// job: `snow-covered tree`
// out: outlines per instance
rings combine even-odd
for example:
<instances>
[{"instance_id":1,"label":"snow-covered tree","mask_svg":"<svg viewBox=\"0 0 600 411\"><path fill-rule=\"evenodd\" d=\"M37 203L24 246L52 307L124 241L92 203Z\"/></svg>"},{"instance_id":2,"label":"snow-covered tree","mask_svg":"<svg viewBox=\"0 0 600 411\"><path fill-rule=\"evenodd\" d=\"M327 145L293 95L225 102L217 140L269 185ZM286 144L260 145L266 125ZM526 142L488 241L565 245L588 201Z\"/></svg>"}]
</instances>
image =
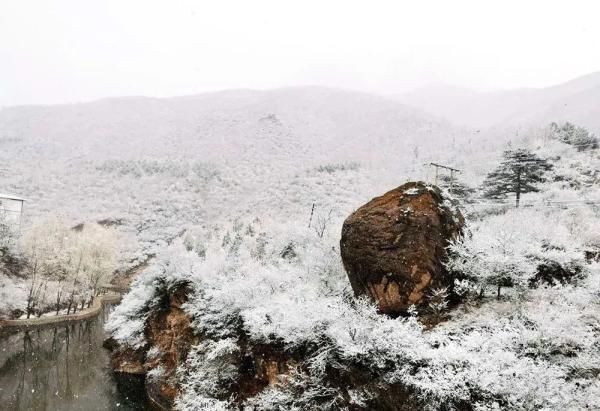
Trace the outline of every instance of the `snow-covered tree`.
<instances>
[{"instance_id":1,"label":"snow-covered tree","mask_svg":"<svg viewBox=\"0 0 600 411\"><path fill-rule=\"evenodd\" d=\"M117 241L114 231L103 227L97 224L86 225L80 234L78 239L79 247L84 250L87 258L84 270L85 277L84 282L88 293L93 297L97 295L102 284L108 281L116 268L116 245Z\"/></svg>"},{"instance_id":2,"label":"snow-covered tree","mask_svg":"<svg viewBox=\"0 0 600 411\"><path fill-rule=\"evenodd\" d=\"M95 224L85 225L81 231L71 230L66 223L56 219L48 219L35 224L24 233L22 240L22 252L25 262L25 275L28 282L27 317L36 312L40 314L50 303L50 297L57 313L65 299L65 294L68 294L68 313L79 303L83 306L85 302L89 302L99 291L99 287L115 271L116 247L116 238L113 231Z\"/></svg>"},{"instance_id":3,"label":"snow-covered tree","mask_svg":"<svg viewBox=\"0 0 600 411\"><path fill-rule=\"evenodd\" d=\"M463 202L472 202L471 198L476 190L455 177L453 177L446 175L439 176L439 181L438 185L444 189L453 197Z\"/></svg>"},{"instance_id":4,"label":"snow-covered tree","mask_svg":"<svg viewBox=\"0 0 600 411\"><path fill-rule=\"evenodd\" d=\"M566 122L561 125L554 122L550 124L551 136L560 141L577 147L577 151L584 151L593 149L597 149L600 145L600 140L595 135L585 128L577 126L569 122Z\"/></svg>"},{"instance_id":5,"label":"snow-covered tree","mask_svg":"<svg viewBox=\"0 0 600 411\"><path fill-rule=\"evenodd\" d=\"M68 275L66 268L67 262L67 245L69 230L63 223L55 219L49 219L35 224L26 231L22 238L22 251L25 262L25 273L28 283L28 292L26 313L28 318L35 312L39 305L44 304L48 294L48 285L52 281L56 287L57 306L60 305L61 297L63 293L62 286Z\"/></svg>"},{"instance_id":6,"label":"snow-covered tree","mask_svg":"<svg viewBox=\"0 0 600 411\"><path fill-rule=\"evenodd\" d=\"M85 302L89 304L98 293L102 284L108 280L116 268L116 237L113 230L101 226L97 224L85 224L81 231L72 233L66 266L69 278L68 290L69 294L68 313L73 307L75 311L78 302L83 309Z\"/></svg>"},{"instance_id":7,"label":"snow-covered tree","mask_svg":"<svg viewBox=\"0 0 600 411\"><path fill-rule=\"evenodd\" d=\"M492 172L488 174L483 184L485 192L484 195L490 198L502 198L509 194L515 194L515 201L516 207L519 207L520 199L521 195L526 193L539 191L537 184L545 181L544 174L548 171L552 169L552 165L546 160L539 157L534 153L526 149L506 150L503 155L504 159L500 165Z\"/></svg>"}]
</instances>

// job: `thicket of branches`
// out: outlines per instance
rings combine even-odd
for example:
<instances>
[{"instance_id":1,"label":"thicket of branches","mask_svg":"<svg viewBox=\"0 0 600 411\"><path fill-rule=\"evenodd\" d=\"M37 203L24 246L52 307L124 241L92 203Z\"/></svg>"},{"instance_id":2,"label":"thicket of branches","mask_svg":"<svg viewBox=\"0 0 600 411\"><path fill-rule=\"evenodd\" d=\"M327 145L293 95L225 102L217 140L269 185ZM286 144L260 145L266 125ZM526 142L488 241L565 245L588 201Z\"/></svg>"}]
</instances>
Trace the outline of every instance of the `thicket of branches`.
<instances>
[{"instance_id":1,"label":"thicket of branches","mask_svg":"<svg viewBox=\"0 0 600 411\"><path fill-rule=\"evenodd\" d=\"M38 223L27 229L20 240L19 249L23 262L23 272L27 285L27 298L25 311L28 318L33 315L39 315L54 308L57 315L62 308L66 308L68 314L91 304L94 297L100 293L102 285L110 278L116 267L116 237L113 230L94 224L85 224L81 230L73 230L59 220L49 219Z\"/></svg>"}]
</instances>

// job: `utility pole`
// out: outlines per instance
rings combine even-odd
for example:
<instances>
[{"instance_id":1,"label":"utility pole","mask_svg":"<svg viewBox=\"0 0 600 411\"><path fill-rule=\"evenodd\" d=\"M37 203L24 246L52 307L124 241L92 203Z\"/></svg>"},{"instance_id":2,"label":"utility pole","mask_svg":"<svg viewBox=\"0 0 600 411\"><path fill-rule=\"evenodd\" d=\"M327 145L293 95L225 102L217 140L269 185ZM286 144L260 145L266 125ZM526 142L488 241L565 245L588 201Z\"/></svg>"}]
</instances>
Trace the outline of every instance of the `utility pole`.
<instances>
[{"instance_id":1,"label":"utility pole","mask_svg":"<svg viewBox=\"0 0 600 411\"><path fill-rule=\"evenodd\" d=\"M440 168L445 169L450 171L450 188L454 187L453 186L454 177L454 173L459 173L460 171L459 169L453 168L448 166L435 163L432 162L428 164L431 165L429 166L435 167L435 180L434 184L437 185L438 179L438 171Z\"/></svg>"}]
</instances>

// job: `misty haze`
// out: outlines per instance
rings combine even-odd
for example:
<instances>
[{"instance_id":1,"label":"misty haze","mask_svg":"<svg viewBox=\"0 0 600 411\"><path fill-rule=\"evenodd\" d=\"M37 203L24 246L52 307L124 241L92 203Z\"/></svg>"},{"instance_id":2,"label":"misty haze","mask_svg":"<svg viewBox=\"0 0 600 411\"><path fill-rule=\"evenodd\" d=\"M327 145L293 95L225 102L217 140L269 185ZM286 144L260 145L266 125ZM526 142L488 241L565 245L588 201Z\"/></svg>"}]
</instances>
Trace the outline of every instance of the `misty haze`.
<instances>
[{"instance_id":1,"label":"misty haze","mask_svg":"<svg viewBox=\"0 0 600 411\"><path fill-rule=\"evenodd\" d=\"M52 0L38 3L0 0L0 410L399 410L577 410L600 409L600 97L599 7L594 1L412 2L305 1L141 2Z\"/></svg>"}]
</instances>

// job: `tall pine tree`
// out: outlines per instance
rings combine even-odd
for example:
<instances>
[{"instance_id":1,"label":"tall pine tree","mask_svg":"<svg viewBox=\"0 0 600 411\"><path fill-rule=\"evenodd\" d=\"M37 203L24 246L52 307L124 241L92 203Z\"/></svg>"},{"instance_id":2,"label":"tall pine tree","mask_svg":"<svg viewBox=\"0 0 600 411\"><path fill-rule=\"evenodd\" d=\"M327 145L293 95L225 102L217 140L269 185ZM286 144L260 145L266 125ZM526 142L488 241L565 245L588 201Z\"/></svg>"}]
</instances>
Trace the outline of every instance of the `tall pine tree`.
<instances>
[{"instance_id":1,"label":"tall pine tree","mask_svg":"<svg viewBox=\"0 0 600 411\"><path fill-rule=\"evenodd\" d=\"M548 171L552 169L552 165L529 150L521 149L505 151L503 155L504 159L500 165L493 172L489 173L484 182L484 196L497 199L506 197L509 194L515 194L516 198L516 207L519 207L521 194L540 191L535 185L544 181L544 174Z\"/></svg>"}]
</instances>

